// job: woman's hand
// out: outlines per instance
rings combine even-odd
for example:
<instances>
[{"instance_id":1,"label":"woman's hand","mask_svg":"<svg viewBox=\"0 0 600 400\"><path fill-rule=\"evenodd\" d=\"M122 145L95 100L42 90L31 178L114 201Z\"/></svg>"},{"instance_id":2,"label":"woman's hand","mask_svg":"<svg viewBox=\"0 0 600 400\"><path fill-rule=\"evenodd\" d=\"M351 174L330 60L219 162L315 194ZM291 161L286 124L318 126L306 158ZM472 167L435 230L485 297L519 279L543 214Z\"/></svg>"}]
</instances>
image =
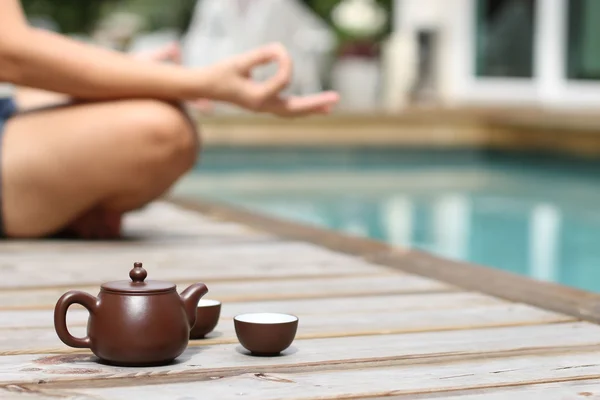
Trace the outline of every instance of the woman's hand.
<instances>
[{"instance_id":1,"label":"woman's hand","mask_svg":"<svg viewBox=\"0 0 600 400\"><path fill-rule=\"evenodd\" d=\"M280 93L288 86L292 76L292 61L284 47L278 44L271 44L233 57L202 70L201 74L208 74L212 83L208 91L209 98L227 102L237 105L255 112L269 113L284 117L291 117L315 114L328 114L339 100L338 94L334 92L324 92L313 95L283 98ZM277 63L279 68L274 76L263 82L257 82L251 78L251 72L255 68L273 62Z\"/></svg>"}]
</instances>

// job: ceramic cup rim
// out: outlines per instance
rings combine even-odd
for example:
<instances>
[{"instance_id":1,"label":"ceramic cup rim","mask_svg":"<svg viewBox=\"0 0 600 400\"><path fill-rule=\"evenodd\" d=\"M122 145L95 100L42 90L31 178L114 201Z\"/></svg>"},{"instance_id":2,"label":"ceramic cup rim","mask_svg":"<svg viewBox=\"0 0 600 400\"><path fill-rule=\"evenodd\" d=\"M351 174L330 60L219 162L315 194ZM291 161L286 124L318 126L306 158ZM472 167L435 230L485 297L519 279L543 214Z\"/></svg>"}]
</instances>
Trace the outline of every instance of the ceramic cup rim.
<instances>
[{"instance_id":1,"label":"ceramic cup rim","mask_svg":"<svg viewBox=\"0 0 600 400\"><path fill-rule=\"evenodd\" d=\"M221 301L213 299L200 299L200 301L198 303L197 308L203 308L220 306L221 305Z\"/></svg>"},{"instance_id":2,"label":"ceramic cup rim","mask_svg":"<svg viewBox=\"0 0 600 400\"><path fill-rule=\"evenodd\" d=\"M250 312L246 313L239 314L234 317L235 322L251 324L260 325L278 325L294 323L298 322L299 318L295 314L272 312ZM268 321L252 320L251 317L261 316L259 315L264 315L281 318L283 320L275 321ZM250 319L244 319L244 317L250 317Z\"/></svg>"}]
</instances>

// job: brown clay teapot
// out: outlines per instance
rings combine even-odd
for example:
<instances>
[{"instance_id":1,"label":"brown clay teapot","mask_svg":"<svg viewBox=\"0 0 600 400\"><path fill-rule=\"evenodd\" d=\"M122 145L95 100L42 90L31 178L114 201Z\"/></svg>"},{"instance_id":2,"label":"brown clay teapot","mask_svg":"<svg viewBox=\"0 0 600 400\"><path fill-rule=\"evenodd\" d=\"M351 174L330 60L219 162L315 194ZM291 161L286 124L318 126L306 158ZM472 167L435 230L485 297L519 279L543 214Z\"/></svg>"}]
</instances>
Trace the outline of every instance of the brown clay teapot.
<instances>
[{"instance_id":1,"label":"brown clay teapot","mask_svg":"<svg viewBox=\"0 0 600 400\"><path fill-rule=\"evenodd\" d=\"M197 283L190 286L178 295L175 284L157 281L145 281L147 274L141 263L135 263L129 274L131 281L123 281L109 282L102 285L98 297L79 291L68 291L58 300L54 312L54 323L56 332L63 343L73 348L89 348L101 360L109 364L125 366L140 366L161 365L169 363L179 356L187 347L190 333L196 322L196 310L199 300L209 291L203 283ZM67 309L73 304L80 304L90 312L87 328L87 336L83 338L76 338L69 333L66 323Z\"/></svg>"}]
</instances>

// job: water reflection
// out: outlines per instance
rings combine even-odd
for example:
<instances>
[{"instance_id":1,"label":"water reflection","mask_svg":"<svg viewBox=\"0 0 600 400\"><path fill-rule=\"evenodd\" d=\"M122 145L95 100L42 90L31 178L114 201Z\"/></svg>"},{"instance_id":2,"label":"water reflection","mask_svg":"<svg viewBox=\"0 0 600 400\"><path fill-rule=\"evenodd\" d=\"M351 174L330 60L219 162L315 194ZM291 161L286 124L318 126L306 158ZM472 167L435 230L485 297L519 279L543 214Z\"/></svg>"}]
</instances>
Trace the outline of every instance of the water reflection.
<instances>
[{"instance_id":1,"label":"water reflection","mask_svg":"<svg viewBox=\"0 0 600 400\"><path fill-rule=\"evenodd\" d=\"M550 204L538 204L533 207L530 214L530 230L529 228L530 254L529 262L530 268L530 275L535 278L547 281L555 281L557 277L557 262L559 247L559 235L561 219L561 214L558 208Z\"/></svg>"},{"instance_id":2,"label":"water reflection","mask_svg":"<svg viewBox=\"0 0 600 400\"><path fill-rule=\"evenodd\" d=\"M382 208L380 218L380 223L385 227L384 236L390 244L397 245L405 245L412 242L414 218L413 217L414 210L413 203L409 197L405 196L395 196L388 199L384 199L381 203Z\"/></svg>"}]
</instances>

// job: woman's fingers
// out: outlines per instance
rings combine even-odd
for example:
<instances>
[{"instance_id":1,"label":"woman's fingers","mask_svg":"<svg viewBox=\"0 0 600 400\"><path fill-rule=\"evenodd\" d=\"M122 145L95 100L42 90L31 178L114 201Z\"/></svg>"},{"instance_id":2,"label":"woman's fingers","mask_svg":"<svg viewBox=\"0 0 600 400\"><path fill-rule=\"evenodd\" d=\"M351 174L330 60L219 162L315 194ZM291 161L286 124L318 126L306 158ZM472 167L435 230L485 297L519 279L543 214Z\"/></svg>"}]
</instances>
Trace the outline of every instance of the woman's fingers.
<instances>
[{"instance_id":1,"label":"woman's fingers","mask_svg":"<svg viewBox=\"0 0 600 400\"><path fill-rule=\"evenodd\" d=\"M271 112L283 116L300 116L312 114L328 114L339 101L339 95L335 92L323 92L321 93L300 97L278 98L273 100L265 104L264 111Z\"/></svg>"},{"instance_id":2,"label":"woman's fingers","mask_svg":"<svg viewBox=\"0 0 600 400\"><path fill-rule=\"evenodd\" d=\"M227 101L230 97L236 99L235 103L254 111L271 113L283 116L298 116L314 114L328 114L339 100L339 95L334 92L325 92L312 95L282 98L280 94L290 83L292 75L292 61L285 48L281 45L276 43L258 48L240 55L222 65L223 71L232 72L238 76L230 77L234 79L224 79L224 84L230 83L229 94L224 97ZM253 81L250 77L253 69L272 62L278 64L278 68L274 76L264 81L259 82Z\"/></svg>"},{"instance_id":3,"label":"woman's fingers","mask_svg":"<svg viewBox=\"0 0 600 400\"><path fill-rule=\"evenodd\" d=\"M249 76L252 69L265 64L273 62L278 64L278 69L274 76L263 82L257 83L253 82L249 89L250 100L256 108L259 108L271 98L277 95L288 86L292 75L292 61L284 47L279 44L271 44L251 51L239 56L236 64L243 76Z\"/></svg>"}]
</instances>

